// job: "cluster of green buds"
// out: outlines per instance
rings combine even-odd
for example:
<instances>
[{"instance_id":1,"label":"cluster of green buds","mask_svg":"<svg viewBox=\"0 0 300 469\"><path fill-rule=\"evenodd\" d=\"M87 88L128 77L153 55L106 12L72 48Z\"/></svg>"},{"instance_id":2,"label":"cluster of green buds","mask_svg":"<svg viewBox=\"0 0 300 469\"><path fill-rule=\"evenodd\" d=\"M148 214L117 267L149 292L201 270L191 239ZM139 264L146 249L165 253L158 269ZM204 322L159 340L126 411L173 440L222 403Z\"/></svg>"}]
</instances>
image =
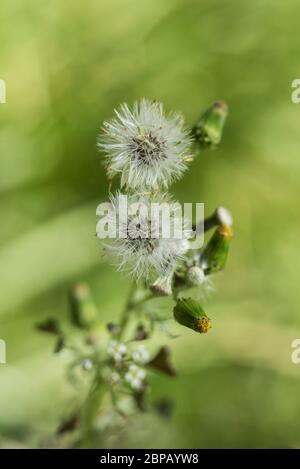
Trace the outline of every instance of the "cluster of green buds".
<instances>
[{"instance_id":1,"label":"cluster of green buds","mask_svg":"<svg viewBox=\"0 0 300 469\"><path fill-rule=\"evenodd\" d=\"M196 299L180 297L181 292L187 288L210 285L211 277L224 269L227 261L230 245L233 236L232 219L230 212L223 207L218 207L211 216L204 220L204 232L214 228L215 230L213 234L205 246L198 252L187 259L185 263L174 275L174 281L175 297L177 301L173 311L175 320L180 324L199 333L207 333L212 326L212 322L207 316L201 304ZM194 140L199 150L214 149L218 146L221 141L224 127L228 112L228 106L222 101L217 101L210 106L207 110L203 112L198 121L192 130Z\"/></svg>"},{"instance_id":2,"label":"cluster of green buds","mask_svg":"<svg viewBox=\"0 0 300 469\"><path fill-rule=\"evenodd\" d=\"M190 298L182 298L178 295L186 289L192 287L200 287L208 283L213 275L223 270L226 264L230 245L233 236L232 221L230 214L226 209L219 207L208 220L209 229L213 226L212 219L217 226L215 231L206 245L197 253L187 260L185 265L175 274L175 280L177 283L177 302L174 311L174 317L177 322L184 326L201 333L207 332L211 327L211 321L206 315L203 308L198 301Z\"/></svg>"}]
</instances>

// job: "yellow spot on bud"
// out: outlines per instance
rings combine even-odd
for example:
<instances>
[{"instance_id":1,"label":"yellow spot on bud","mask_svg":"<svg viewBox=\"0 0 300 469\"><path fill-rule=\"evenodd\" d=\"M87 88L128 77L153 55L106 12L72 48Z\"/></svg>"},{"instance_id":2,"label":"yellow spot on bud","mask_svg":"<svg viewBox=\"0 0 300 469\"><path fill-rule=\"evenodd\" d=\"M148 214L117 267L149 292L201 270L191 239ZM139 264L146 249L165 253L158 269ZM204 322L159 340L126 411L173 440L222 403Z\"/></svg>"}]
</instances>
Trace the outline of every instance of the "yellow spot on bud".
<instances>
[{"instance_id":1,"label":"yellow spot on bud","mask_svg":"<svg viewBox=\"0 0 300 469\"><path fill-rule=\"evenodd\" d=\"M197 332L202 333L207 333L210 328L212 328L212 321L207 317L201 317L197 322L196 328L195 328Z\"/></svg>"},{"instance_id":2,"label":"yellow spot on bud","mask_svg":"<svg viewBox=\"0 0 300 469\"><path fill-rule=\"evenodd\" d=\"M228 239L231 239L233 236L233 230L231 226L229 225L221 225L218 227L218 231L220 235Z\"/></svg>"}]
</instances>

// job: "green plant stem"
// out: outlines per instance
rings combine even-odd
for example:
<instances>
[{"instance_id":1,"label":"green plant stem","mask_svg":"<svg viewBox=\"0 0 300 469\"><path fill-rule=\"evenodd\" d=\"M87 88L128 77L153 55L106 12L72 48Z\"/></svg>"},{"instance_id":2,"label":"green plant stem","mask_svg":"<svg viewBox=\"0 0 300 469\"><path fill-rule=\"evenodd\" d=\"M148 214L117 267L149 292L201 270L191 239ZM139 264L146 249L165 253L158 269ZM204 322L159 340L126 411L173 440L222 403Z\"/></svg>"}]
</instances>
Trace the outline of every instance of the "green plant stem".
<instances>
[{"instance_id":1,"label":"green plant stem","mask_svg":"<svg viewBox=\"0 0 300 469\"><path fill-rule=\"evenodd\" d=\"M136 284L132 283L125 306L121 315L120 324L120 329L118 334L118 338L121 339L122 336L129 320L130 314L130 312L134 306L135 306L133 301L134 295L136 291Z\"/></svg>"},{"instance_id":2,"label":"green plant stem","mask_svg":"<svg viewBox=\"0 0 300 469\"><path fill-rule=\"evenodd\" d=\"M99 409L105 390L105 386L101 375L100 366L98 366L83 408L82 414L83 444L86 448L90 443L92 437L93 425ZM136 283L133 283L130 289L127 300L121 315L120 328L118 335L119 341L123 335L131 316L132 311L139 305L153 297L152 291L138 299L135 299L137 288Z\"/></svg>"},{"instance_id":3,"label":"green plant stem","mask_svg":"<svg viewBox=\"0 0 300 469\"><path fill-rule=\"evenodd\" d=\"M99 408L104 392L105 392L103 380L100 373L100 368L98 368L93 379L92 383L82 410L82 429L83 439L82 437L83 446L87 447L90 445L90 441L92 437L93 429L93 425L98 412Z\"/></svg>"},{"instance_id":4,"label":"green plant stem","mask_svg":"<svg viewBox=\"0 0 300 469\"><path fill-rule=\"evenodd\" d=\"M120 340L121 339L128 324L132 312L136 307L150 299L154 296L152 292L150 292L141 298L139 299L135 299L135 297L137 290L137 286L135 282L133 282L133 283L129 292L129 293L125 306L121 315L120 324L120 329L118 335L118 339Z\"/></svg>"}]
</instances>

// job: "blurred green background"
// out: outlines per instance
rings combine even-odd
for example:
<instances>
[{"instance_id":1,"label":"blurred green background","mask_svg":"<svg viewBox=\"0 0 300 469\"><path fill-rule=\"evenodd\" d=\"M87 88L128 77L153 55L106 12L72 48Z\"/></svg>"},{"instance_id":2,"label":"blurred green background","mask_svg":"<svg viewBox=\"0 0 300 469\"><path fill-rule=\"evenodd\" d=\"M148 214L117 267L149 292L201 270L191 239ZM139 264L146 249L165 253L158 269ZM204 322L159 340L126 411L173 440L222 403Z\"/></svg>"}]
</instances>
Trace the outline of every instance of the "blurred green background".
<instances>
[{"instance_id":1,"label":"blurred green background","mask_svg":"<svg viewBox=\"0 0 300 469\"><path fill-rule=\"evenodd\" d=\"M291 82L300 75L299 2L272 0L198 0L95 0L85 1L2 0L0 23L0 76L7 84L7 103L0 106L0 337L7 343L7 365L0 365L0 446L40 446L51 434L76 397L65 379L63 358L53 355L53 338L36 332L33 325L50 315L64 319L67 314L67 289L74 280L89 281L104 321L118 318L130 282L103 262L100 246L95 237L95 206L107 197L107 183L96 146L96 138L102 121L112 115L113 108L123 101L130 103L143 96L162 100L167 108L182 111L190 125L214 99L224 99L231 108L222 144L218 150L201 154L174 190L180 202L204 202L207 214L219 204L229 207L234 216L235 236L226 272L217 279L217 294L206 303L206 310L215 323L212 331L205 337L174 327L182 335L171 342L180 376L175 380L153 376L153 395L171 395L177 402L171 422L147 415L140 417L124 438L124 446L165 447L300 447L300 366L291 363L291 341L300 336L299 237L300 106L291 103Z\"/></svg>"}]
</instances>

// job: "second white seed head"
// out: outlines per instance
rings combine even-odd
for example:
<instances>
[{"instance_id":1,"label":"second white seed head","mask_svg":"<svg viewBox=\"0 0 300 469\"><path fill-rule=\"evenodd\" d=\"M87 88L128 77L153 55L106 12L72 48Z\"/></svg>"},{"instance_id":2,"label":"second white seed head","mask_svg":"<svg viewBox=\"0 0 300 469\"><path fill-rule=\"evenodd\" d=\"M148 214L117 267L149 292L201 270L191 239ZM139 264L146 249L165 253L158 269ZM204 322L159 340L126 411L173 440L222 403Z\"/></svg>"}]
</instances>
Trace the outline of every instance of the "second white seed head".
<instances>
[{"instance_id":1,"label":"second white seed head","mask_svg":"<svg viewBox=\"0 0 300 469\"><path fill-rule=\"evenodd\" d=\"M118 220L116 232L116 237L112 237L106 244L105 249L107 255L119 270L128 272L136 279L142 279L147 280L170 274L189 249L189 239L192 233L186 225L186 220L183 219L180 204L171 200L168 196L162 194L153 198L143 195L136 194L128 197L128 207L135 207L134 215L128 210L128 216L124 219L120 215L120 201L123 194L117 194L111 197L110 209L107 222L113 224ZM162 218L154 216L152 212L153 202L167 205L170 216L166 218L165 224ZM171 231L169 237L164 236L162 232L167 223ZM176 227L180 228L175 238ZM98 224L96 230L99 237L98 228Z\"/></svg>"}]
</instances>

